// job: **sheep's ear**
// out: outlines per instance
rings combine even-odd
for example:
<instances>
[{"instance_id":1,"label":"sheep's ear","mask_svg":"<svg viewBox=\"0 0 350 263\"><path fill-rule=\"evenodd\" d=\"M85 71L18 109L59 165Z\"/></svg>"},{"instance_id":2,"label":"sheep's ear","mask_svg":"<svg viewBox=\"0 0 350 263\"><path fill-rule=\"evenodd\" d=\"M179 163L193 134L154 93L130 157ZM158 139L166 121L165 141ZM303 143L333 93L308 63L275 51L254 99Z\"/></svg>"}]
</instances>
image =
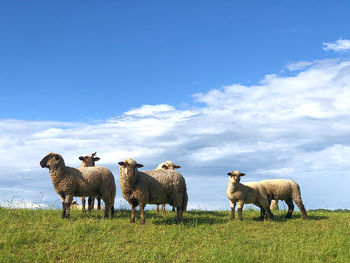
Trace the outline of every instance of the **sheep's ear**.
<instances>
[{"instance_id":1,"label":"sheep's ear","mask_svg":"<svg viewBox=\"0 0 350 263\"><path fill-rule=\"evenodd\" d=\"M126 163L122 162L117 163L121 166L125 166L125 164Z\"/></svg>"},{"instance_id":2,"label":"sheep's ear","mask_svg":"<svg viewBox=\"0 0 350 263\"><path fill-rule=\"evenodd\" d=\"M226 174L230 176L231 174L231 173L230 171L229 173Z\"/></svg>"},{"instance_id":3,"label":"sheep's ear","mask_svg":"<svg viewBox=\"0 0 350 263\"><path fill-rule=\"evenodd\" d=\"M81 156L80 155L79 160L83 161L85 159L83 158L85 157Z\"/></svg>"},{"instance_id":4,"label":"sheep's ear","mask_svg":"<svg viewBox=\"0 0 350 263\"><path fill-rule=\"evenodd\" d=\"M141 164L137 164L136 167L139 168L143 167L143 165Z\"/></svg>"},{"instance_id":5,"label":"sheep's ear","mask_svg":"<svg viewBox=\"0 0 350 263\"><path fill-rule=\"evenodd\" d=\"M168 166L165 164L163 164L162 167L164 169L168 169Z\"/></svg>"},{"instance_id":6,"label":"sheep's ear","mask_svg":"<svg viewBox=\"0 0 350 263\"><path fill-rule=\"evenodd\" d=\"M174 164L174 168L177 169L181 168L181 166L175 165Z\"/></svg>"},{"instance_id":7,"label":"sheep's ear","mask_svg":"<svg viewBox=\"0 0 350 263\"><path fill-rule=\"evenodd\" d=\"M54 155L55 159L58 160L59 160L59 159L58 155Z\"/></svg>"},{"instance_id":8,"label":"sheep's ear","mask_svg":"<svg viewBox=\"0 0 350 263\"><path fill-rule=\"evenodd\" d=\"M98 157L94 157L94 161L99 161L101 159Z\"/></svg>"},{"instance_id":9,"label":"sheep's ear","mask_svg":"<svg viewBox=\"0 0 350 263\"><path fill-rule=\"evenodd\" d=\"M245 176L247 174L243 173L240 173L240 176Z\"/></svg>"}]
</instances>

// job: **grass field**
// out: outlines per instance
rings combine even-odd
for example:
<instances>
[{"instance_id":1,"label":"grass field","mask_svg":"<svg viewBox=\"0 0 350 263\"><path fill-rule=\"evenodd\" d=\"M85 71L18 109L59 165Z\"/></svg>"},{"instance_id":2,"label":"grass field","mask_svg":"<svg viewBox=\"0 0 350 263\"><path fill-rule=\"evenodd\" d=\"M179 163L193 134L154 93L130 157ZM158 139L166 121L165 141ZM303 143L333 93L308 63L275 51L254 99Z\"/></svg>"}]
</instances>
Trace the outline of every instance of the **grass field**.
<instances>
[{"instance_id":1,"label":"grass field","mask_svg":"<svg viewBox=\"0 0 350 263\"><path fill-rule=\"evenodd\" d=\"M292 219L287 220L283 218L284 212L275 212L275 217L273 221L258 221L259 212L254 210L247 210L243 212L244 221L229 221L229 212L217 211L190 211L184 214L183 224L175 224L175 214L169 211L164 215L158 214L154 211L146 211L146 225L129 224L130 210L117 210L115 219L103 219L102 211L94 211L90 214L79 211L72 211L70 220L61 220L59 210L32 210L0 208L0 262L156 262L314 262L350 262L350 212L308 211L309 218L306 222L302 220L299 213L295 213Z\"/></svg>"}]
</instances>

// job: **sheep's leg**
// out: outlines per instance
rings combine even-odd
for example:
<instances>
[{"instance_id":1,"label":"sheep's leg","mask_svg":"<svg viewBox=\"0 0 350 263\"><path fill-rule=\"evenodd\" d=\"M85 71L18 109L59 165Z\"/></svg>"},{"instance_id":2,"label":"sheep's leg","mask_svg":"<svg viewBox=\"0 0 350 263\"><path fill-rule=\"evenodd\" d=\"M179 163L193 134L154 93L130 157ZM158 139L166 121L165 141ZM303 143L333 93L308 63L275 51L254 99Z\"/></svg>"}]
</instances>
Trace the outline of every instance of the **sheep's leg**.
<instances>
[{"instance_id":1,"label":"sheep's leg","mask_svg":"<svg viewBox=\"0 0 350 263\"><path fill-rule=\"evenodd\" d=\"M236 202L234 202L229 199L229 201L231 209L231 213L230 220L234 220L235 216L235 212Z\"/></svg>"},{"instance_id":2,"label":"sheep's leg","mask_svg":"<svg viewBox=\"0 0 350 263\"><path fill-rule=\"evenodd\" d=\"M92 200L93 200L90 196L88 199L88 212L91 212L92 206Z\"/></svg>"},{"instance_id":3,"label":"sheep's leg","mask_svg":"<svg viewBox=\"0 0 350 263\"><path fill-rule=\"evenodd\" d=\"M290 218L292 214L294 209L294 205L291 197L288 198L284 201L287 203L288 207L288 211L285 217L286 218Z\"/></svg>"},{"instance_id":4,"label":"sheep's leg","mask_svg":"<svg viewBox=\"0 0 350 263\"><path fill-rule=\"evenodd\" d=\"M267 219L270 220L273 218L273 215L271 211L269 206L267 206L265 210L266 210L267 215Z\"/></svg>"},{"instance_id":5,"label":"sheep's leg","mask_svg":"<svg viewBox=\"0 0 350 263\"><path fill-rule=\"evenodd\" d=\"M101 198L99 195L97 198L97 210L101 210Z\"/></svg>"},{"instance_id":6,"label":"sheep's leg","mask_svg":"<svg viewBox=\"0 0 350 263\"><path fill-rule=\"evenodd\" d=\"M162 204L162 212L165 213L165 204Z\"/></svg>"},{"instance_id":7,"label":"sheep's leg","mask_svg":"<svg viewBox=\"0 0 350 263\"><path fill-rule=\"evenodd\" d=\"M68 195L65 197L65 201L66 209L65 218L68 219L70 218L70 206L72 202L73 198L73 195Z\"/></svg>"},{"instance_id":8,"label":"sheep's leg","mask_svg":"<svg viewBox=\"0 0 350 263\"><path fill-rule=\"evenodd\" d=\"M182 216L183 212L182 207L181 205L178 209L177 207L177 221L179 224L182 220Z\"/></svg>"},{"instance_id":9,"label":"sheep's leg","mask_svg":"<svg viewBox=\"0 0 350 263\"><path fill-rule=\"evenodd\" d=\"M135 223L135 208L134 204L130 204L131 208L131 218L130 223Z\"/></svg>"},{"instance_id":10,"label":"sheep's leg","mask_svg":"<svg viewBox=\"0 0 350 263\"><path fill-rule=\"evenodd\" d=\"M159 205L157 203L156 208L156 212L159 213Z\"/></svg>"},{"instance_id":11,"label":"sheep's leg","mask_svg":"<svg viewBox=\"0 0 350 263\"><path fill-rule=\"evenodd\" d=\"M304 220L307 219L307 214L304 206L301 199L297 200L294 200L295 204L296 203L302 214L302 217Z\"/></svg>"},{"instance_id":12,"label":"sheep's leg","mask_svg":"<svg viewBox=\"0 0 350 263\"><path fill-rule=\"evenodd\" d=\"M86 201L85 202L85 197L81 197L82 206L82 210L85 211L86 211L85 207Z\"/></svg>"},{"instance_id":13,"label":"sheep's leg","mask_svg":"<svg viewBox=\"0 0 350 263\"><path fill-rule=\"evenodd\" d=\"M244 204L244 201L240 200L239 202L238 200L238 220L242 221L243 220L242 216L242 212Z\"/></svg>"},{"instance_id":14,"label":"sheep's leg","mask_svg":"<svg viewBox=\"0 0 350 263\"><path fill-rule=\"evenodd\" d=\"M114 208L114 204L113 203L110 207L111 211L111 218L113 218L115 212Z\"/></svg>"},{"instance_id":15,"label":"sheep's leg","mask_svg":"<svg viewBox=\"0 0 350 263\"><path fill-rule=\"evenodd\" d=\"M259 208L260 206L260 217L259 218L260 220L264 220L266 211L261 205L256 204Z\"/></svg>"},{"instance_id":16,"label":"sheep's leg","mask_svg":"<svg viewBox=\"0 0 350 263\"><path fill-rule=\"evenodd\" d=\"M91 204L91 209L94 210L94 208L95 198L90 198L92 199Z\"/></svg>"},{"instance_id":17,"label":"sheep's leg","mask_svg":"<svg viewBox=\"0 0 350 263\"><path fill-rule=\"evenodd\" d=\"M105 200L105 205L104 218L108 218L110 209L111 208L110 201L105 199L104 202Z\"/></svg>"},{"instance_id":18,"label":"sheep's leg","mask_svg":"<svg viewBox=\"0 0 350 263\"><path fill-rule=\"evenodd\" d=\"M175 212L175 208L176 207L172 206L172 211Z\"/></svg>"},{"instance_id":19,"label":"sheep's leg","mask_svg":"<svg viewBox=\"0 0 350 263\"><path fill-rule=\"evenodd\" d=\"M140 224L145 224L144 208L146 206L143 204L139 204L140 212Z\"/></svg>"},{"instance_id":20,"label":"sheep's leg","mask_svg":"<svg viewBox=\"0 0 350 263\"><path fill-rule=\"evenodd\" d=\"M66 214L66 206L65 202L62 202L62 211L61 218L65 218Z\"/></svg>"}]
</instances>

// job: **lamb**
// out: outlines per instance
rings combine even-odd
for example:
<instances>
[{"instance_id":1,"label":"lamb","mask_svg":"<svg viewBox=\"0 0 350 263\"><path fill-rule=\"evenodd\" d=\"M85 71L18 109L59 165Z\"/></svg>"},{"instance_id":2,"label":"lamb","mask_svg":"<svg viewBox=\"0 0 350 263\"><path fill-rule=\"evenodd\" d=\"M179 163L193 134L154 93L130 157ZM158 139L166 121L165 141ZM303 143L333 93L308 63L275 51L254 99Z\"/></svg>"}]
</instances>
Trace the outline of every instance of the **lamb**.
<instances>
[{"instance_id":1,"label":"lamb","mask_svg":"<svg viewBox=\"0 0 350 263\"><path fill-rule=\"evenodd\" d=\"M62 218L70 219L70 206L74 196L88 196L92 198L100 195L105 204L105 212L104 214L105 218L109 216L109 212L113 218L114 210L114 201L116 193L116 187L114 177L110 170L104 167L99 166L91 167L74 168L66 166L63 158L60 154L52 153L48 153L40 162L40 166L43 168L49 168L50 175L55 191L59 194L62 201Z\"/></svg>"},{"instance_id":2,"label":"lamb","mask_svg":"<svg viewBox=\"0 0 350 263\"><path fill-rule=\"evenodd\" d=\"M181 166L176 165L171 161L165 161L167 162L162 162L161 165L160 163L156 169L160 169L173 170L181 168ZM165 213L165 204L162 204L162 212ZM156 210L158 213L159 211L159 205L157 205ZM172 211L175 211L175 209L176 208L172 207Z\"/></svg>"},{"instance_id":3,"label":"lamb","mask_svg":"<svg viewBox=\"0 0 350 263\"><path fill-rule=\"evenodd\" d=\"M120 185L123 197L128 202L131 207L131 223L135 223L135 207L140 206L140 224L145 224L144 208L146 204L159 204L168 203L177 208L177 220L178 222L182 221L182 217L183 211L186 211L188 199L186 183L184 177L178 172L170 170L160 169L144 172L138 171L143 165L130 158L118 163L120 165L119 170Z\"/></svg>"},{"instance_id":4,"label":"lamb","mask_svg":"<svg viewBox=\"0 0 350 263\"><path fill-rule=\"evenodd\" d=\"M83 210L83 206L78 204L77 201L73 200L71 204L70 208L74 210ZM101 210L104 210L104 206L103 207L102 205ZM97 209L97 206L93 207L96 209Z\"/></svg>"},{"instance_id":5,"label":"lamb","mask_svg":"<svg viewBox=\"0 0 350 263\"><path fill-rule=\"evenodd\" d=\"M242 210L245 203L252 203L261 208L260 220L263 220L265 211L267 212L267 216L269 220L273 217L269 207L269 203L265 189L260 183L256 182L250 182L242 184L240 181L241 176L245 176L245 174L238 171L233 171L226 174L229 175L229 180L226 194L229 200L231 209L231 215L230 219L233 220L235 215L235 210L236 202L238 202L238 219L242 221Z\"/></svg>"},{"instance_id":6,"label":"lamb","mask_svg":"<svg viewBox=\"0 0 350 263\"><path fill-rule=\"evenodd\" d=\"M272 200L270 207L271 211L272 210L278 211L279 209L278 204L278 200Z\"/></svg>"},{"instance_id":7,"label":"lamb","mask_svg":"<svg viewBox=\"0 0 350 263\"><path fill-rule=\"evenodd\" d=\"M288 211L285 218L290 218L293 212L294 208L293 200L296 203L302 214L302 217L304 220L307 219L307 214L304 206L302 200L299 185L295 182L291 180L283 179L273 179L269 180L264 180L259 182L265 187L268 199L271 200L283 200L287 203L288 207Z\"/></svg>"},{"instance_id":8,"label":"lamb","mask_svg":"<svg viewBox=\"0 0 350 263\"><path fill-rule=\"evenodd\" d=\"M94 157L96 156L96 152L89 156L80 156L79 159L80 161L81 159L82 163L80 167L90 167L95 166L95 162L100 160L100 158L98 157ZM94 209L94 198L92 199L89 198L88 201L88 205L92 207L88 210ZM97 199L98 203L97 208L97 210L101 210L101 199L98 195ZM82 206L82 210L86 211L85 210L85 197L81 197Z\"/></svg>"}]
</instances>

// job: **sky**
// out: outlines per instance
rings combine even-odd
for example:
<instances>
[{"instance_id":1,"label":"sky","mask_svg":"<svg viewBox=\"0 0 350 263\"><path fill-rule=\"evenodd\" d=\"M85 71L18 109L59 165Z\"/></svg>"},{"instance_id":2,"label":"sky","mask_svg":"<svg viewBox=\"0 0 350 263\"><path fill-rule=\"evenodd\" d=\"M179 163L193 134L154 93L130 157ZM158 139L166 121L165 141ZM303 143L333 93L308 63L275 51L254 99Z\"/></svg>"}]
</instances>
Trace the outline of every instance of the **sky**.
<instances>
[{"instance_id":1,"label":"sky","mask_svg":"<svg viewBox=\"0 0 350 263\"><path fill-rule=\"evenodd\" d=\"M40 167L39 162L49 152L60 153L68 166L80 167L78 157L96 152L101 159L98 164L110 168L117 180L116 208L126 206L120 191L118 162L130 157L143 164L145 170L155 169L160 162L171 160L180 166L188 186L189 208L226 210L230 207L226 196L227 172L237 170L247 173L242 182L279 178L292 179L299 183L306 209L350 209L350 65L350 21L348 17L350 6L349 1L258 1L91 1L15 1L3 1L0 11L0 160L0 205L13 204L25 207L59 206L60 201L54 190L47 170Z\"/></svg>"}]
</instances>

